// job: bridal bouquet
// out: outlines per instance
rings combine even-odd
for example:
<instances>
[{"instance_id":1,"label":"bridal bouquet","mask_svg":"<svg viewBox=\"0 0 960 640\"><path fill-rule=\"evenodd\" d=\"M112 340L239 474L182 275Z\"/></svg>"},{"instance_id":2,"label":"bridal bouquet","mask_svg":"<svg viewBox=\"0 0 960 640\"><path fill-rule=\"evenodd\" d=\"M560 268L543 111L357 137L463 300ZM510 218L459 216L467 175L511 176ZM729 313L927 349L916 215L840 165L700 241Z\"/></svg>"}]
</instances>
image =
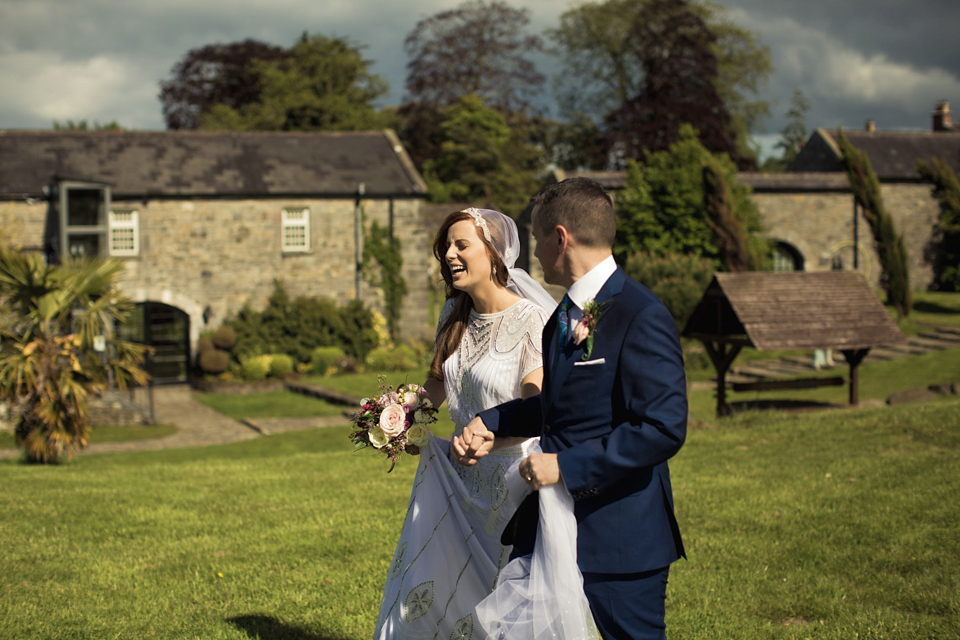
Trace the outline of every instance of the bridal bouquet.
<instances>
[{"instance_id":1,"label":"bridal bouquet","mask_svg":"<svg viewBox=\"0 0 960 640\"><path fill-rule=\"evenodd\" d=\"M428 443L430 434L427 425L436 422L437 408L432 405L423 386L412 384L401 385L395 389L381 382L381 392L379 396L362 399L360 408L353 418L354 427L350 437L356 448L372 447L378 450L391 461L391 472L402 453L410 447L423 447Z\"/></svg>"}]
</instances>

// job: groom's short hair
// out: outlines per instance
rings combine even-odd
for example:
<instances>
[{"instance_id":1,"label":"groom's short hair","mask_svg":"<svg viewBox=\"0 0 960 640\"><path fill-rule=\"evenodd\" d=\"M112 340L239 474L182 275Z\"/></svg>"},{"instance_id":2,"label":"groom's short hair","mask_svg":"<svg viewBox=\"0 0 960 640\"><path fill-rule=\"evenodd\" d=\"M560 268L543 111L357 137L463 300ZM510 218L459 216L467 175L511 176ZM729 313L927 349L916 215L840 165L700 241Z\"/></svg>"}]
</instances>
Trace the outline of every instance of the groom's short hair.
<instances>
[{"instance_id":1,"label":"groom's short hair","mask_svg":"<svg viewBox=\"0 0 960 640\"><path fill-rule=\"evenodd\" d=\"M612 198L600 183L588 178L576 177L546 186L531 198L531 204L536 212L538 228L549 231L562 224L583 246L608 248L613 246L616 230L616 216Z\"/></svg>"}]
</instances>

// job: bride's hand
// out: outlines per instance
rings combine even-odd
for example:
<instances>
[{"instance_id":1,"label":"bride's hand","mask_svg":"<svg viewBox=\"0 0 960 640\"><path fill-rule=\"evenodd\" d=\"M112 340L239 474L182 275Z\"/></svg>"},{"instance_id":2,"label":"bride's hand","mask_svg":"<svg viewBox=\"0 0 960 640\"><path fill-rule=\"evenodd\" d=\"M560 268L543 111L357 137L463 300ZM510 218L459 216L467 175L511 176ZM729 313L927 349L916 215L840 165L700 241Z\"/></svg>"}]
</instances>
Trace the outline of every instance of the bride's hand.
<instances>
[{"instance_id":1,"label":"bride's hand","mask_svg":"<svg viewBox=\"0 0 960 640\"><path fill-rule=\"evenodd\" d=\"M473 466L479 458L485 456L492 450L494 442L494 434L487 429L480 418L476 417L465 427L461 435L453 438L452 445L453 458L459 463L465 466Z\"/></svg>"}]
</instances>

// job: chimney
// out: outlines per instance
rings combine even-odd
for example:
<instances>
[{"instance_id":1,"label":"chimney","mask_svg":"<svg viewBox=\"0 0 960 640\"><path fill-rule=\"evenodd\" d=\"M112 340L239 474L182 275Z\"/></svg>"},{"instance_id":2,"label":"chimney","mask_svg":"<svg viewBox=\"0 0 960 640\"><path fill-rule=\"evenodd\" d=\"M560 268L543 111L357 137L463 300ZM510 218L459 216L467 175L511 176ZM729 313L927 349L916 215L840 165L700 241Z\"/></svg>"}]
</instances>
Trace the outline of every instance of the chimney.
<instances>
[{"instance_id":1,"label":"chimney","mask_svg":"<svg viewBox=\"0 0 960 640\"><path fill-rule=\"evenodd\" d=\"M941 101L937 103L936 108L932 115L933 119L933 132L952 131L952 119L949 107L949 103L946 101Z\"/></svg>"},{"instance_id":2,"label":"chimney","mask_svg":"<svg viewBox=\"0 0 960 640\"><path fill-rule=\"evenodd\" d=\"M874 133L876 130L876 124L874 120L867 120L865 124L865 131L869 133Z\"/></svg>"}]
</instances>

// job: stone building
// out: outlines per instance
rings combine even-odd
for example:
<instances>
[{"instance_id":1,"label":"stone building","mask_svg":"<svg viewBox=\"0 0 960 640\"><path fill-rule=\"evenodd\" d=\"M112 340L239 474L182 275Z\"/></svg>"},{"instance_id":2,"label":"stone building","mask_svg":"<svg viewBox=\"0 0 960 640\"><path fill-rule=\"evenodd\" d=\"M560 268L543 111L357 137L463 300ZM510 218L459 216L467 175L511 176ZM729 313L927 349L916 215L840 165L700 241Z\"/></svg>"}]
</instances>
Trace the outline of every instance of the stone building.
<instances>
[{"instance_id":1,"label":"stone building","mask_svg":"<svg viewBox=\"0 0 960 640\"><path fill-rule=\"evenodd\" d=\"M857 267L870 281L879 282L880 266L870 230L859 211L855 214L854 200L841 165L842 154L837 143L837 133L817 128L784 173L741 173L739 179L750 186L770 235L777 243L775 258L778 268L797 268L810 271ZM960 132L953 132L948 102L936 104L930 131L904 132L878 131L874 122L868 121L863 131L843 131L851 144L865 153L880 183L884 205L904 239L909 261L911 284L914 289L927 289L933 282L930 247L939 213L939 203L932 195L931 184L922 182L916 168L917 161L939 158L960 173Z\"/></svg>"},{"instance_id":2,"label":"stone building","mask_svg":"<svg viewBox=\"0 0 960 640\"><path fill-rule=\"evenodd\" d=\"M245 305L262 308L279 279L291 295L323 296L341 302L356 298L382 310L382 295L358 275L363 230L375 220L401 238L404 276L409 290L402 307L401 330L410 337L432 337L428 308L432 233L422 222L426 187L393 131L343 133L51 131L0 131L0 234L4 241L45 253L50 261L63 255L112 255L126 262L123 290L142 308L145 340L158 348L158 357L169 362L158 378L184 378L190 350L203 330L216 327Z\"/></svg>"},{"instance_id":3,"label":"stone building","mask_svg":"<svg viewBox=\"0 0 960 640\"><path fill-rule=\"evenodd\" d=\"M750 186L766 228L766 235L775 242L774 268L780 270L800 270L813 271L856 268L875 284L879 284L880 266L869 227L859 212L855 215L854 200L847 178L840 164L841 156L835 133L817 128L785 173L742 172L737 179ZM915 162L936 157L948 163L955 171L960 172L960 132L953 131L948 102L940 102L933 113L933 128L926 132L879 132L871 121L864 130L843 132L853 146L865 152L879 180L884 204L904 238L909 260L911 284L914 289L927 289L933 282L932 262L928 253L939 211L939 203L932 195L932 185L920 181ZM552 177L557 180L578 175L594 178L613 192L623 188L626 172L557 172Z\"/></svg>"}]
</instances>

